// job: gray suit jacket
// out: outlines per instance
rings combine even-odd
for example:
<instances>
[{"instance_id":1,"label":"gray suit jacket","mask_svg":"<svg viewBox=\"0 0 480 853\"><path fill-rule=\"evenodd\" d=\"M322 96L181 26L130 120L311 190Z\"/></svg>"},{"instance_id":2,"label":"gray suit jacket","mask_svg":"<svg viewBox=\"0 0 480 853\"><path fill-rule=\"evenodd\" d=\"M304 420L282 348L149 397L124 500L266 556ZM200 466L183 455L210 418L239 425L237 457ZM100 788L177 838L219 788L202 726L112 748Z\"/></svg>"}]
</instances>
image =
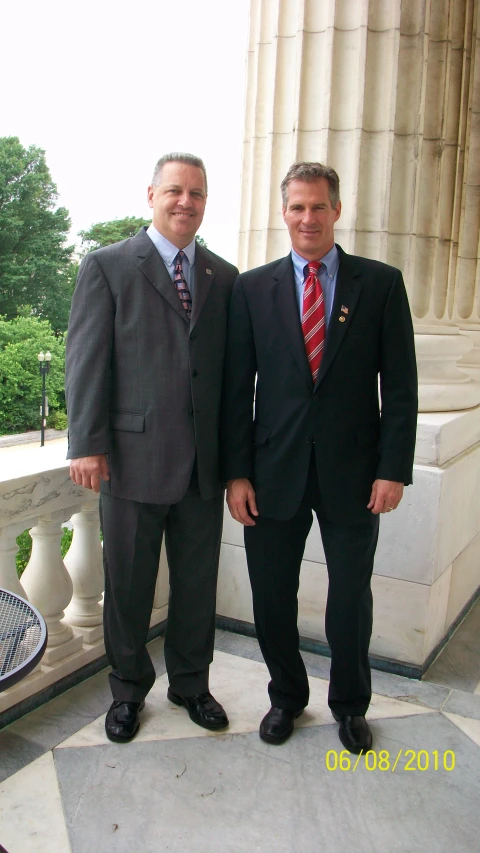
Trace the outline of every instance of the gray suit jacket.
<instances>
[{"instance_id":1,"label":"gray suit jacket","mask_svg":"<svg viewBox=\"0 0 480 853\"><path fill-rule=\"evenodd\" d=\"M201 497L207 501L222 489L219 472L218 447L219 411L228 307L237 269L205 248L196 246L195 289L191 322L187 318L172 281L155 246L142 228L135 237L93 252L82 260L72 304L67 341L66 391L69 423L69 458L106 453L109 459L110 480L102 485L102 490L114 496L146 503L169 504L178 502L187 490L196 454Z\"/></svg>"}]
</instances>

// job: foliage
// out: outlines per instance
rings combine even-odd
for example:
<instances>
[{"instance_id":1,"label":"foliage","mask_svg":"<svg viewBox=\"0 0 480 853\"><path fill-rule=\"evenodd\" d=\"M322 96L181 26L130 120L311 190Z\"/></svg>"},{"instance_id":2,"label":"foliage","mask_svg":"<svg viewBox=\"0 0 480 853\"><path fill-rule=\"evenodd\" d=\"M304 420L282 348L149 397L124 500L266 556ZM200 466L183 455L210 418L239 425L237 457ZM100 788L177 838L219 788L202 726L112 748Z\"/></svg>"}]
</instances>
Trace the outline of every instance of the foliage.
<instances>
[{"instance_id":1,"label":"foliage","mask_svg":"<svg viewBox=\"0 0 480 853\"><path fill-rule=\"evenodd\" d=\"M196 239L197 243L205 248L207 248L207 244L205 240L199 235L196 235Z\"/></svg>"},{"instance_id":2,"label":"foliage","mask_svg":"<svg viewBox=\"0 0 480 853\"><path fill-rule=\"evenodd\" d=\"M50 415L48 419L48 426L56 430L63 430L67 429L68 425L68 420L66 412L60 410L56 410Z\"/></svg>"},{"instance_id":3,"label":"foliage","mask_svg":"<svg viewBox=\"0 0 480 853\"><path fill-rule=\"evenodd\" d=\"M28 529L18 536L16 540L18 547L16 558L16 568L18 577L20 578L28 563L30 558L32 546L32 540ZM62 559L66 554L72 541L73 531L63 526L63 533L61 541L61 549Z\"/></svg>"},{"instance_id":4,"label":"foliage","mask_svg":"<svg viewBox=\"0 0 480 853\"><path fill-rule=\"evenodd\" d=\"M17 137L1 137L0 142L0 313L8 319L15 317L21 306L29 305L33 316L49 319L55 332L63 332L67 327L69 310L75 279L75 266L70 259L74 248L65 244L70 226L68 211L62 207L56 208L57 190L46 163L44 150L34 146L25 149Z\"/></svg>"},{"instance_id":5,"label":"foliage","mask_svg":"<svg viewBox=\"0 0 480 853\"><path fill-rule=\"evenodd\" d=\"M39 370L38 353L49 350L52 356L50 370L46 377L46 388L51 415L56 410L65 411L64 381L65 365L65 343L63 338L55 335L49 322L32 316L20 316L8 321L0 317L0 434L9 434L39 428L42 380Z\"/></svg>"},{"instance_id":6,"label":"foliage","mask_svg":"<svg viewBox=\"0 0 480 853\"><path fill-rule=\"evenodd\" d=\"M120 241L126 239L135 235L141 227L150 225L150 220L132 216L119 219L93 224L90 229L78 232L82 240L80 253L82 256L94 250Z\"/></svg>"}]
</instances>

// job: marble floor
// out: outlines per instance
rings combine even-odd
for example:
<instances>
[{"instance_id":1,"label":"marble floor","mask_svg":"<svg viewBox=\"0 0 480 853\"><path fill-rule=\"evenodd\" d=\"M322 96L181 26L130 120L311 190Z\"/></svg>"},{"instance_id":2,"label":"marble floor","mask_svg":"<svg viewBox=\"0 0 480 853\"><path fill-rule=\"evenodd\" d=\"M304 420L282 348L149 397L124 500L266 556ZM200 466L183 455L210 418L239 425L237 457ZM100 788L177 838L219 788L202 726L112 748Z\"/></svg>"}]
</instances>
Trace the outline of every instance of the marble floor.
<instances>
[{"instance_id":1,"label":"marble floor","mask_svg":"<svg viewBox=\"0 0 480 853\"><path fill-rule=\"evenodd\" d=\"M104 713L111 699L105 670L0 731L0 849L13 853L164 853L216 853L349 853L415 853L472 853L480 848L480 601L422 682L374 671L374 695L368 716L374 737L374 752L366 757L342 755L336 726L327 708L328 659L304 653L311 684L311 701L289 742L276 748L260 741L257 725L269 706L266 690L267 674L255 639L217 631L215 660L211 672L211 690L227 708L231 723L225 734L212 734L193 725L184 709L169 703L161 637L149 645L159 675L142 714L141 730L133 742L121 746L109 742L104 735Z\"/></svg>"}]
</instances>

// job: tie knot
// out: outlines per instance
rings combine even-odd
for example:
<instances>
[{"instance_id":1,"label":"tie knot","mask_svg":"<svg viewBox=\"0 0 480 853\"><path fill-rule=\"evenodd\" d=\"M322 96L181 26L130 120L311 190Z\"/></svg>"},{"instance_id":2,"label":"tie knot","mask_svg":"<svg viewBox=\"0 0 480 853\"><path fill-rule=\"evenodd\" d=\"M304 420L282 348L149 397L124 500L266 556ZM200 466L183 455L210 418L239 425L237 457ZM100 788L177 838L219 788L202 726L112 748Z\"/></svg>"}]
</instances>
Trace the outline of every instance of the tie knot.
<instances>
[{"instance_id":1,"label":"tie knot","mask_svg":"<svg viewBox=\"0 0 480 853\"><path fill-rule=\"evenodd\" d=\"M177 254L175 258L175 265L182 264L184 257L185 259L185 253L181 249Z\"/></svg>"},{"instance_id":2,"label":"tie knot","mask_svg":"<svg viewBox=\"0 0 480 853\"><path fill-rule=\"evenodd\" d=\"M321 262L317 262L315 261L307 264L304 269L304 276L307 277L308 275L312 275L316 276L321 265Z\"/></svg>"}]
</instances>

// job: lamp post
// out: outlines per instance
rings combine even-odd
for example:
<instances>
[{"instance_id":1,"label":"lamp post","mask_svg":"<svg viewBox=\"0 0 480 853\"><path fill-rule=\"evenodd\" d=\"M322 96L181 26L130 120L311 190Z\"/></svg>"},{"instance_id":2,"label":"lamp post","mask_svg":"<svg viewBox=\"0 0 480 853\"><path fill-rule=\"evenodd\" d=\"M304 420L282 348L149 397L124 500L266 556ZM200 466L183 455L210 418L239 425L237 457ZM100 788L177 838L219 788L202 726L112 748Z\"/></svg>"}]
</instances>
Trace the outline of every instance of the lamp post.
<instances>
[{"instance_id":1,"label":"lamp post","mask_svg":"<svg viewBox=\"0 0 480 853\"><path fill-rule=\"evenodd\" d=\"M42 377L42 391L41 416L41 442L40 446L43 447L44 443L46 422L46 418L48 414L48 400L46 396L46 376L50 368L51 354L48 350L45 354L42 350L38 355L39 367L40 373Z\"/></svg>"}]
</instances>

